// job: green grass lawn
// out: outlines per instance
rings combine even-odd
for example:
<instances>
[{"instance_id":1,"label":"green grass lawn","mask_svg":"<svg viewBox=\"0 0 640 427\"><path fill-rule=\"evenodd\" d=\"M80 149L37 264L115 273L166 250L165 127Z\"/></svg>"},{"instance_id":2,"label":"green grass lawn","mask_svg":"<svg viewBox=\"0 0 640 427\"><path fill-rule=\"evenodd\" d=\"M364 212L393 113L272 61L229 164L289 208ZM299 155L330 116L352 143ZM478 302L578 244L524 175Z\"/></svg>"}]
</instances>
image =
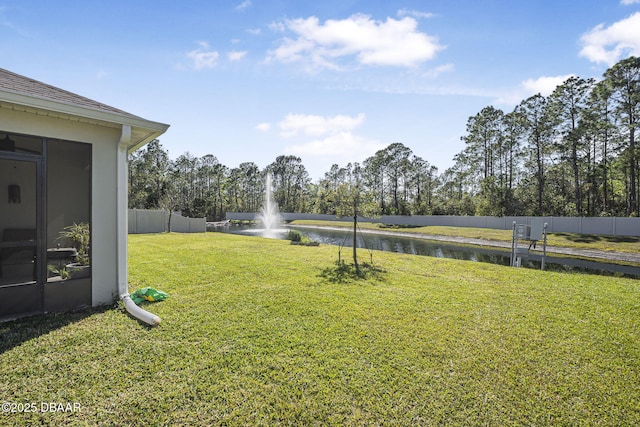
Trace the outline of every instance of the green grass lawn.
<instances>
[{"instance_id":1,"label":"green grass lawn","mask_svg":"<svg viewBox=\"0 0 640 427\"><path fill-rule=\"evenodd\" d=\"M640 280L555 273L452 260L377 252L373 259L381 272L365 280L330 281L323 273L334 264L337 248L330 246L310 247L292 246L283 241L214 233L192 234L130 235L130 290L149 285L170 293L168 300L145 306L164 320L158 328L148 328L127 315L120 306L77 313L24 319L0 325L0 397L4 403L79 402L81 411L70 413L0 413L0 425L267 425L382 425L386 426L433 425L584 425L623 426L640 424Z\"/></svg>"},{"instance_id":2,"label":"green grass lawn","mask_svg":"<svg viewBox=\"0 0 640 427\"><path fill-rule=\"evenodd\" d=\"M640 237L623 236L592 235L572 233L549 233L547 243L551 246L556 246L583 249L595 249L609 251L632 252L640 252ZM481 228L444 226L403 227L397 228L387 227L382 224L361 222L359 226L363 229L397 231L409 233L462 237L500 241L511 242L512 238L512 230L504 230ZM290 224L295 225L308 225L342 227L352 228L354 223L346 221L331 221L297 220Z\"/></svg>"}]
</instances>

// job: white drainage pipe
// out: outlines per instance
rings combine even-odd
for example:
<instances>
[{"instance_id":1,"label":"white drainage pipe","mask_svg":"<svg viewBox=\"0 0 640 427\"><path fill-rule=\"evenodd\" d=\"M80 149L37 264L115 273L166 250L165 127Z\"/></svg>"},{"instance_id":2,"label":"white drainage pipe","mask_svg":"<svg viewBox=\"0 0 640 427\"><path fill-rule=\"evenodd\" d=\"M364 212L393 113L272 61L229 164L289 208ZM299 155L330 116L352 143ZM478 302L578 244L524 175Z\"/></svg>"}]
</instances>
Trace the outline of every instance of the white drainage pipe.
<instances>
[{"instance_id":1,"label":"white drainage pipe","mask_svg":"<svg viewBox=\"0 0 640 427\"><path fill-rule=\"evenodd\" d=\"M128 266L128 250L127 246L128 230L127 220L128 216L128 166L127 162L128 150L131 143L131 126L123 124L117 152L117 261L118 290L120 295L120 299L124 302L126 310L134 317L152 326L158 325L161 321L160 317L148 312L137 306L128 293L128 278L127 274Z\"/></svg>"},{"instance_id":2,"label":"white drainage pipe","mask_svg":"<svg viewBox=\"0 0 640 427\"><path fill-rule=\"evenodd\" d=\"M160 324L161 320L159 316L153 314L141 308L131 299L129 294L127 293L120 296L121 300L124 302L127 312L134 317L147 324L153 326Z\"/></svg>"}]
</instances>

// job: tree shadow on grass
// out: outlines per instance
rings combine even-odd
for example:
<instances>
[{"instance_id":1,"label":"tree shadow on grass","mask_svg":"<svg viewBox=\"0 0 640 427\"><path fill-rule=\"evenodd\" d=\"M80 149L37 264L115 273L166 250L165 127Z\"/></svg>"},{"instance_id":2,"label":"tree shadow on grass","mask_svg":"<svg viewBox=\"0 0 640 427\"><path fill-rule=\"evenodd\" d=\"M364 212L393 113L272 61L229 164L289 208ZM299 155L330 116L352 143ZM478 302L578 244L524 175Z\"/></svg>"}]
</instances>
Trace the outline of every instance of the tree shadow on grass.
<instances>
[{"instance_id":1,"label":"tree shadow on grass","mask_svg":"<svg viewBox=\"0 0 640 427\"><path fill-rule=\"evenodd\" d=\"M582 243L593 243L597 242L604 241L611 243L640 243L640 237L628 236L603 235L585 234L578 234L562 232L553 233L553 234L560 237L563 237L570 241Z\"/></svg>"},{"instance_id":2,"label":"tree shadow on grass","mask_svg":"<svg viewBox=\"0 0 640 427\"><path fill-rule=\"evenodd\" d=\"M319 276L332 283L352 283L360 281L375 280L384 280L387 271L372 264L364 263L358 265L358 268L353 264L348 264L343 261L337 261L333 266L323 269Z\"/></svg>"}]
</instances>

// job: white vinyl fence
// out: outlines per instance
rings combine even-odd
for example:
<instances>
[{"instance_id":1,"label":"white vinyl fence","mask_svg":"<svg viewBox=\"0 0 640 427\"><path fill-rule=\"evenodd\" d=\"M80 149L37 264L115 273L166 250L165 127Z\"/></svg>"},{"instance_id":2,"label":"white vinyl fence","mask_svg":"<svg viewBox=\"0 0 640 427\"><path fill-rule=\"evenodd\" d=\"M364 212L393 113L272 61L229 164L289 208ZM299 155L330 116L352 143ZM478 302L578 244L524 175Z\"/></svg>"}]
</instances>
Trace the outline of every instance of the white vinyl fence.
<instances>
[{"instance_id":1,"label":"white vinyl fence","mask_svg":"<svg viewBox=\"0 0 640 427\"><path fill-rule=\"evenodd\" d=\"M620 217L542 217L543 221L548 223L548 231L557 233L564 232L570 233L624 236L640 236L640 218ZM508 217L473 216L382 216L374 219L362 218L358 219L363 222L371 222L387 224L414 226L447 226L504 229L512 229L513 222L530 225L533 217L528 216ZM332 215L310 214L301 214L281 213L284 221L301 220L325 220L329 221L342 220L350 220L349 218L339 219ZM227 220L256 220L259 214L255 213L235 213L229 212L225 214Z\"/></svg>"},{"instance_id":2,"label":"white vinyl fence","mask_svg":"<svg viewBox=\"0 0 640 427\"><path fill-rule=\"evenodd\" d=\"M163 210L129 209L128 214L128 230L129 234L144 234L166 232L168 231L169 216L169 212ZM171 232L192 233L206 232L206 218L192 218L184 217L179 214L174 212L171 216Z\"/></svg>"}]
</instances>

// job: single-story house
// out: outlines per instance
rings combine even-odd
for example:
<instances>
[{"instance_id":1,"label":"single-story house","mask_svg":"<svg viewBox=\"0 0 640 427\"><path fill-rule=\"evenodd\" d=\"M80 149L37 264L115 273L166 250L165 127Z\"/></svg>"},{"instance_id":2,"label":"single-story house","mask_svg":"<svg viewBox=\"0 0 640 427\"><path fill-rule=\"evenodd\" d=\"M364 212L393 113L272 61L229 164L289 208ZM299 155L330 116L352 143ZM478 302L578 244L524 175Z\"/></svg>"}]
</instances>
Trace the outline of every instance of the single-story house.
<instances>
[{"instance_id":1,"label":"single-story house","mask_svg":"<svg viewBox=\"0 0 640 427\"><path fill-rule=\"evenodd\" d=\"M128 154L157 138L168 129L168 125L147 120L115 108L0 68L0 320L28 315L110 304L127 292L127 242Z\"/></svg>"}]
</instances>

